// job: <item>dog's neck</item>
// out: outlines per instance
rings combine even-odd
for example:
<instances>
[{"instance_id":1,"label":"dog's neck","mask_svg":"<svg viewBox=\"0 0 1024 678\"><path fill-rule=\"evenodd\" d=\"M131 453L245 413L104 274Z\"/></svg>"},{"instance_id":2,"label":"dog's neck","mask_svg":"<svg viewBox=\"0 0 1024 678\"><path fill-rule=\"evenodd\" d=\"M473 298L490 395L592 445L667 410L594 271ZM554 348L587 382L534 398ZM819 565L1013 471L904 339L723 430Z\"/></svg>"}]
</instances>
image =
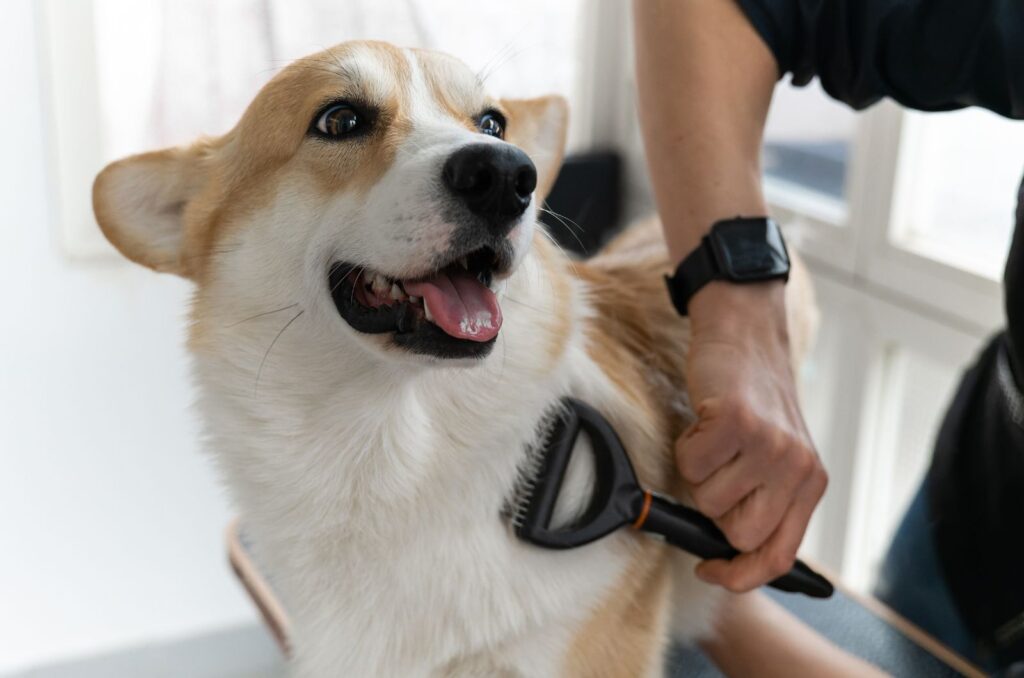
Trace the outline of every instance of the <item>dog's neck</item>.
<instances>
[{"instance_id":1,"label":"dog's neck","mask_svg":"<svg viewBox=\"0 0 1024 678\"><path fill-rule=\"evenodd\" d=\"M282 334L251 391L239 382L239 363L253 364L267 341L253 341L246 356L197 353L196 372L200 386L200 404L213 451L231 477L236 497L246 514L263 511L276 515L314 506L320 514L336 516L335 526L372 524L373 507L384 503L398 511L403 504L415 512L424 487L446 487L456 497L477 484L491 482L494 506L483 509L497 512L514 479L524 449L532 443L539 420L552 401L569 392L588 362L580 335L581 307L569 299L578 293L577 282L567 271L568 261L543 243L509 280L501 298L506 321L492 354L478 364L453 366L408 363L372 355L364 349L342 351L318 344L317 336L300 330ZM270 486L303 488L301 492L269 492Z\"/></svg>"}]
</instances>

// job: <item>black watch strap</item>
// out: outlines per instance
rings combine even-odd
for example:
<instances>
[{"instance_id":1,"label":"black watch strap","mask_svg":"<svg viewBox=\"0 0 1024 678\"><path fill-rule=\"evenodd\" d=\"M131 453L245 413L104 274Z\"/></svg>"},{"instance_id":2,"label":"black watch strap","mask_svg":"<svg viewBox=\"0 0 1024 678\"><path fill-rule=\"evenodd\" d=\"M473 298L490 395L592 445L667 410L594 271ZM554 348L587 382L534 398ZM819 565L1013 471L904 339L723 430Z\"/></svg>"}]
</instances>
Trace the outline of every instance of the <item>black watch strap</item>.
<instances>
[{"instance_id":1,"label":"black watch strap","mask_svg":"<svg viewBox=\"0 0 1024 678\"><path fill-rule=\"evenodd\" d=\"M687 256L678 266L673 276L666 276L666 282L673 305L681 316L688 315L688 302L697 291L713 280L719 278L719 273L713 253L708 241L708 236L704 236L700 245Z\"/></svg>"},{"instance_id":2,"label":"black watch strap","mask_svg":"<svg viewBox=\"0 0 1024 678\"><path fill-rule=\"evenodd\" d=\"M713 280L725 280L736 283L752 283L778 279L788 279L789 259L781 231L774 221L766 217L737 217L716 222L702 239L700 245L681 262L672 276L666 276L666 282L673 305L682 316L687 315L689 301L697 291Z\"/></svg>"}]
</instances>

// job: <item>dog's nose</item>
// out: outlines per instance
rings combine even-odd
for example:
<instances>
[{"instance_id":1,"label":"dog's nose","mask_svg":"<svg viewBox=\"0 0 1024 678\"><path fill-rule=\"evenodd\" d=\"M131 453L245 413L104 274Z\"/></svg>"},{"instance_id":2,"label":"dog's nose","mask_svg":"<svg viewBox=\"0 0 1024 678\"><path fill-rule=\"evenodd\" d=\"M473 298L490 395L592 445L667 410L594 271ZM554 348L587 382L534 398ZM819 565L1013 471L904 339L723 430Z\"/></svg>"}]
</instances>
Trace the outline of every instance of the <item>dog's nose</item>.
<instances>
[{"instance_id":1,"label":"dog's nose","mask_svg":"<svg viewBox=\"0 0 1024 678\"><path fill-rule=\"evenodd\" d=\"M528 206L537 181L536 167L523 151L509 144L497 144L487 143L466 146L453 153L446 162L443 169L443 179L447 187L474 213L489 220L497 226L507 225L511 219L522 214Z\"/></svg>"}]
</instances>

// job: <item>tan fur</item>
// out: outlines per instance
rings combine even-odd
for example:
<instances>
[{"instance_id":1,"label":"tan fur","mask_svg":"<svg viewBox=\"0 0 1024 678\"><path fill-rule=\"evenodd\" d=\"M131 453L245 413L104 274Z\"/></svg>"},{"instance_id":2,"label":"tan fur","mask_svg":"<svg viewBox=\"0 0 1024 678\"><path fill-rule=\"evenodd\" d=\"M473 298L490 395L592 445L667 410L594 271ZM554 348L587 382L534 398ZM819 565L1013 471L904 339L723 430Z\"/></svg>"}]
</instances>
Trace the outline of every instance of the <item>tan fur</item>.
<instances>
[{"instance_id":1,"label":"tan fur","mask_svg":"<svg viewBox=\"0 0 1024 678\"><path fill-rule=\"evenodd\" d=\"M689 423L679 394L683 392L682 366L687 345L688 323L679 317L668 303L661 276L669 266L656 221L626 230L592 261L576 263L574 272L583 281L596 316L585 327L590 355L634 406L630 413L608 413L630 455L641 483L657 491L679 494L672 452L674 440ZM566 668L566 676L614 678L649 675L667 635L668 552L662 543L645 538L637 540L637 553L626 575L594 612L575 641Z\"/></svg>"},{"instance_id":2,"label":"tan fur","mask_svg":"<svg viewBox=\"0 0 1024 678\"><path fill-rule=\"evenodd\" d=\"M666 640L665 625L668 612L669 561L654 549L643 549L649 552L639 555L614 589L614 595L609 596L594 612L580 633L576 637L567 657L564 674L566 678L636 678L653 674L659 668L654 664L661 661Z\"/></svg>"},{"instance_id":3,"label":"tan fur","mask_svg":"<svg viewBox=\"0 0 1024 678\"><path fill-rule=\"evenodd\" d=\"M692 421L688 402L683 400L686 387L682 372L689 343L689 321L677 315L665 291L663 276L671 270L659 222L650 218L624 231L591 261L575 265L576 274L585 282L597 315L586 327L591 356L636 406L632 416L613 422L629 452L642 485L683 498L687 492L674 468L674 441ZM666 635L665 614L668 554L664 545L644 539L630 569L619 586L614 588L576 639L566 675L609 678L647 675L651 657L661 657L659 650ZM795 366L800 363L812 339L815 325L813 293L805 269L798 257L793 257L793 270L787 291L788 317Z\"/></svg>"},{"instance_id":4,"label":"tan fur","mask_svg":"<svg viewBox=\"0 0 1024 678\"><path fill-rule=\"evenodd\" d=\"M416 49L413 62L391 45L370 42L344 45L301 60L282 70L256 97L236 127L221 138L200 141L188 147L138 155L111 164L97 178L94 188L94 210L106 236L126 257L156 270L174 273L197 281L190 348L202 354L211 322L223 323L207 297L218 256L230 251L241 230L284 187L299 194L364 196L391 168L399 148L415 121L404 107L414 68L421 69L430 94L444 114L470 130L485 106L496 106L508 119L506 140L526 150L538 168L537 196L547 196L557 176L566 139L567 108L563 98L486 100L475 83L446 56ZM691 421L682 372L689 339L689 324L672 310L661 277L670 268L656 220L626 231L590 262L571 262L540 234L534 238L534 253L551 282L550 306L536 328L544 358L532 365L541 376L556 367L574 340L574 290L581 287L593 314L582 329L586 351L622 395L622 404L605 413L624 441L642 484L657 491L683 496L673 461L673 442ZM663 543L645 537L636 539L633 559L622 579L596 605L572 643L563 674L578 678L643 676L654 672L666 637L670 557ZM307 138L310 118L327 103L349 98L373 105L380 122L365 138L341 145ZM386 76L375 80L350 70L344 59L353 50L369 50ZM800 350L812 323L797 320Z\"/></svg>"},{"instance_id":5,"label":"tan fur","mask_svg":"<svg viewBox=\"0 0 1024 678\"><path fill-rule=\"evenodd\" d=\"M538 175L536 195L547 196L550 192L562 163L567 135L568 108L566 100L559 96L548 96L529 99L501 99L500 108L509 120L506 140L526 151L537 167Z\"/></svg>"},{"instance_id":6,"label":"tan fur","mask_svg":"<svg viewBox=\"0 0 1024 678\"><path fill-rule=\"evenodd\" d=\"M548 371L561 359L568 344L573 328L572 318L569 307L572 303L569 277L571 264L564 259L545 235L538 230L533 239L533 249L544 268L554 272L551 278L553 288L549 299L550 311L545 314L545 318L550 324L541 335L545 340L545 354L547 359L540 365L542 374ZM510 303L517 303L515 299L509 298Z\"/></svg>"},{"instance_id":7,"label":"tan fur","mask_svg":"<svg viewBox=\"0 0 1024 678\"><path fill-rule=\"evenodd\" d=\"M337 65L349 47L345 45L294 62L272 79L250 104L237 126L220 139L199 141L186 149L175 148L129 157L107 166L96 179L93 192L95 214L106 236L129 259L163 272L170 272L200 281L219 245L228 239L231 225L243 223L246 214L259 210L273 194L284 169L293 181L303 177L325 195L345 190L361 194L374 185L391 165L397 147L409 127L399 103L398 91L382 99L378 93L360 90L358 79ZM147 163L173 165L175 169L161 172L162 177L171 172L183 178L176 200L166 208L180 211L184 235L180 254L146 252L146 244L130 237L110 200L120 170ZM365 144L303 144L310 115L326 102L350 98L366 100L379 107L384 122ZM408 81L408 65L400 50L385 42L360 43L359 48L373 50L394 70L394 83Z\"/></svg>"},{"instance_id":8,"label":"tan fur","mask_svg":"<svg viewBox=\"0 0 1024 678\"><path fill-rule=\"evenodd\" d=\"M489 98L480 99L479 82L464 82L462 65L454 57L422 49L413 49L433 98L449 116L463 124L468 129L475 129L475 116L482 112L485 108L499 105Z\"/></svg>"}]
</instances>

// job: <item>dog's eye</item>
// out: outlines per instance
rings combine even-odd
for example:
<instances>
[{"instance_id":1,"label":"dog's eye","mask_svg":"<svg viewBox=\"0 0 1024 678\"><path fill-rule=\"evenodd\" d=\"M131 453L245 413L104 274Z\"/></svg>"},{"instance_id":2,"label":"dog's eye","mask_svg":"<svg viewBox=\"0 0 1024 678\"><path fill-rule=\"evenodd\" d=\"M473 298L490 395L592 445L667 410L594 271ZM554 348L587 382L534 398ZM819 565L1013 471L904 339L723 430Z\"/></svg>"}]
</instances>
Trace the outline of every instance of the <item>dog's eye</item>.
<instances>
[{"instance_id":1,"label":"dog's eye","mask_svg":"<svg viewBox=\"0 0 1024 678\"><path fill-rule=\"evenodd\" d=\"M321 134L332 137L341 137L358 129L362 124L362 119L358 112L351 106L347 104L338 104L329 107L320 115L315 124L316 128Z\"/></svg>"},{"instance_id":2,"label":"dog's eye","mask_svg":"<svg viewBox=\"0 0 1024 678\"><path fill-rule=\"evenodd\" d=\"M480 131L485 134L499 138L503 138L505 129L505 121L503 116L496 111L488 111L480 117L477 124Z\"/></svg>"}]
</instances>

